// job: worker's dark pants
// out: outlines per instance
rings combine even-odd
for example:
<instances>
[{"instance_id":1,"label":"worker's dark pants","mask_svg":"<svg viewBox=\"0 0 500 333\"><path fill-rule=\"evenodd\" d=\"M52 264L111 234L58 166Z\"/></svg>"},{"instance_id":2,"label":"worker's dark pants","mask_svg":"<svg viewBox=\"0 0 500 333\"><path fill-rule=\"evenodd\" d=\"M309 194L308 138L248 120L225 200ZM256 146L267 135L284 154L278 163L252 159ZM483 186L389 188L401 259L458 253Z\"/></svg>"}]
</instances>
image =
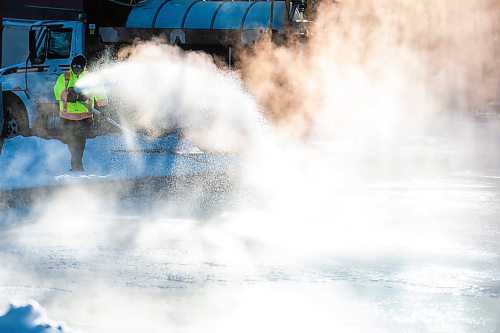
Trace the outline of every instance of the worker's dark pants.
<instances>
[{"instance_id":1,"label":"worker's dark pants","mask_svg":"<svg viewBox=\"0 0 500 333\"><path fill-rule=\"evenodd\" d=\"M91 118L86 119L82 120L69 120L62 118L61 119L63 130L63 134L62 141L67 144L71 155L71 171L83 171L83 155L86 143L86 140L93 125L93 119Z\"/></svg>"}]
</instances>

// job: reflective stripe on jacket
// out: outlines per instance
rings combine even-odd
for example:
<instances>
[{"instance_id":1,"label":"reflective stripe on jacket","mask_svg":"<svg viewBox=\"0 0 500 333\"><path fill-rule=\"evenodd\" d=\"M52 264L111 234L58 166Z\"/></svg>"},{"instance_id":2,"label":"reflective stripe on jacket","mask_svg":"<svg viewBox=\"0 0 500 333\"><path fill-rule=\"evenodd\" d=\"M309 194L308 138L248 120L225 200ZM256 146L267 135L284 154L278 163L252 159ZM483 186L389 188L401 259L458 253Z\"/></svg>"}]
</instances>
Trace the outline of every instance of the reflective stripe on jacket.
<instances>
[{"instance_id":1,"label":"reflective stripe on jacket","mask_svg":"<svg viewBox=\"0 0 500 333\"><path fill-rule=\"evenodd\" d=\"M68 89L75 86L77 80L85 76L87 71L83 71L79 76L75 75L71 69L68 72L61 74L58 78L54 87L54 93L55 97L59 102L59 113L60 117L70 120L81 120L86 119L94 117L93 116L92 112L85 107L82 103L76 102L67 102L68 93ZM94 97L89 95L90 99L86 102L94 107Z\"/></svg>"}]
</instances>

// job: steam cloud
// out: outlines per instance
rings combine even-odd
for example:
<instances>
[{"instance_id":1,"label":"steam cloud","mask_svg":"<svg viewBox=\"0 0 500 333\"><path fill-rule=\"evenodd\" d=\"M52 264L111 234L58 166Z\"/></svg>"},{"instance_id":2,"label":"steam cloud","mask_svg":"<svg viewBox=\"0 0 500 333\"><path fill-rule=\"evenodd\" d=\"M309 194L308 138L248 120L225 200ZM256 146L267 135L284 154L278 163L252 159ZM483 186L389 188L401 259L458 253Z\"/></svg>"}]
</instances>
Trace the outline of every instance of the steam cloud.
<instances>
[{"instance_id":1,"label":"steam cloud","mask_svg":"<svg viewBox=\"0 0 500 333\"><path fill-rule=\"evenodd\" d=\"M202 53L186 53L177 48L154 41L137 44L122 51L121 56L127 60L112 65L89 75L78 84L82 89L92 91L101 88L113 96L116 112L122 121L139 130L146 130L149 134L160 135L171 132L183 131L185 135L196 142L199 147L211 150L231 150L238 149L247 144L262 126L263 119L254 100L244 89L241 79L232 72L217 68L211 57Z\"/></svg>"},{"instance_id":2,"label":"steam cloud","mask_svg":"<svg viewBox=\"0 0 500 333\"><path fill-rule=\"evenodd\" d=\"M321 2L317 9L315 21L309 29L311 36L306 44L298 44L291 48L276 46L265 40L255 46L252 51L243 53L241 67L245 81L264 107L268 116L291 135L301 137L324 137L365 134L380 138L384 132L397 130L398 126L421 125L431 116L453 113L469 113L500 96L500 73L498 41L499 37L500 5L495 0L481 0L466 3L454 0L438 3L430 0L418 1L369 0L362 1Z\"/></svg>"}]
</instances>

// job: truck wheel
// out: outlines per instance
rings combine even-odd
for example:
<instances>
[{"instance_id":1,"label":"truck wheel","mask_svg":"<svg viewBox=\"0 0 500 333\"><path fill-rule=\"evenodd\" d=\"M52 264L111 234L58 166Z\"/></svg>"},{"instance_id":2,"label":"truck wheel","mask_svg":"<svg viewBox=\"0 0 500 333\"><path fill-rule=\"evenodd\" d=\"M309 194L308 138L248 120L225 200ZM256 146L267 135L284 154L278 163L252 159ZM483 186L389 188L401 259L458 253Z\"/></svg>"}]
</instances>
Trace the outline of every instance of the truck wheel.
<instances>
[{"instance_id":1,"label":"truck wheel","mask_svg":"<svg viewBox=\"0 0 500 333\"><path fill-rule=\"evenodd\" d=\"M5 124L5 131L4 138L11 138L17 136L17 135L28 136L30 131L29 130L28 120L26 111L23 105L19 102L15 101L11 101L10 103L6 105L4 110Z\"/></svg>"}]
</instances>

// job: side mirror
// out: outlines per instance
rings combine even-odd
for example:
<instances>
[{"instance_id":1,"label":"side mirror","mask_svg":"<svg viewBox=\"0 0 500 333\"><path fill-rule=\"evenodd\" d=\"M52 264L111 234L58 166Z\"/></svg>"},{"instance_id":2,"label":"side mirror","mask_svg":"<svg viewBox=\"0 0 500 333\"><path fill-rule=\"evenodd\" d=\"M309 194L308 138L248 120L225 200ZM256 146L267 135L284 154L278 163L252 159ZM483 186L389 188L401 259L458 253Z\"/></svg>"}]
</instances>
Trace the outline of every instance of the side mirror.
<instances>
[{"instance_id":1,"label":"side mirror","mask_svg":"<svg viewBox=\"0 0 500 333\"><path fill-rule=\"evenodd\" d=\"M36 57L36 31L34 30L30 30L29 33L29 54L30 60Z\"/></svg>"},{"instance_id":2,"label":"side mirror","mask_svg":"<svg viewBox=\"0 0 500 333\"><path fill-rule=\"evenodd\" d=\"M0 154L2 150L3 141L4 123L3 104L3 95L2 82L0 79Z\"/></svg>"},{"instance_id":3,"label":"side mirror","mask_svg":"<svg viewBox=\"0 0 500 333\"><path fill-rule=\"evenodd\" d=\"M37 53L36 42L37 44L36 35L36 31L34 30L30 30L29 33L29 59L32 64L39 64L44 62L43 58L38 57Z\"/></svg>"},{"instance_id":4,"label":"side mirror","mask_svg":"<svg viewBox=\"0 0 500 333\"><path fill-rule=\"evenodd\" d=\"M30 30L29 33L29 50L30 54L32 53L36 53L36 31L34 30Z\"/></svg>"}]
</instances>

